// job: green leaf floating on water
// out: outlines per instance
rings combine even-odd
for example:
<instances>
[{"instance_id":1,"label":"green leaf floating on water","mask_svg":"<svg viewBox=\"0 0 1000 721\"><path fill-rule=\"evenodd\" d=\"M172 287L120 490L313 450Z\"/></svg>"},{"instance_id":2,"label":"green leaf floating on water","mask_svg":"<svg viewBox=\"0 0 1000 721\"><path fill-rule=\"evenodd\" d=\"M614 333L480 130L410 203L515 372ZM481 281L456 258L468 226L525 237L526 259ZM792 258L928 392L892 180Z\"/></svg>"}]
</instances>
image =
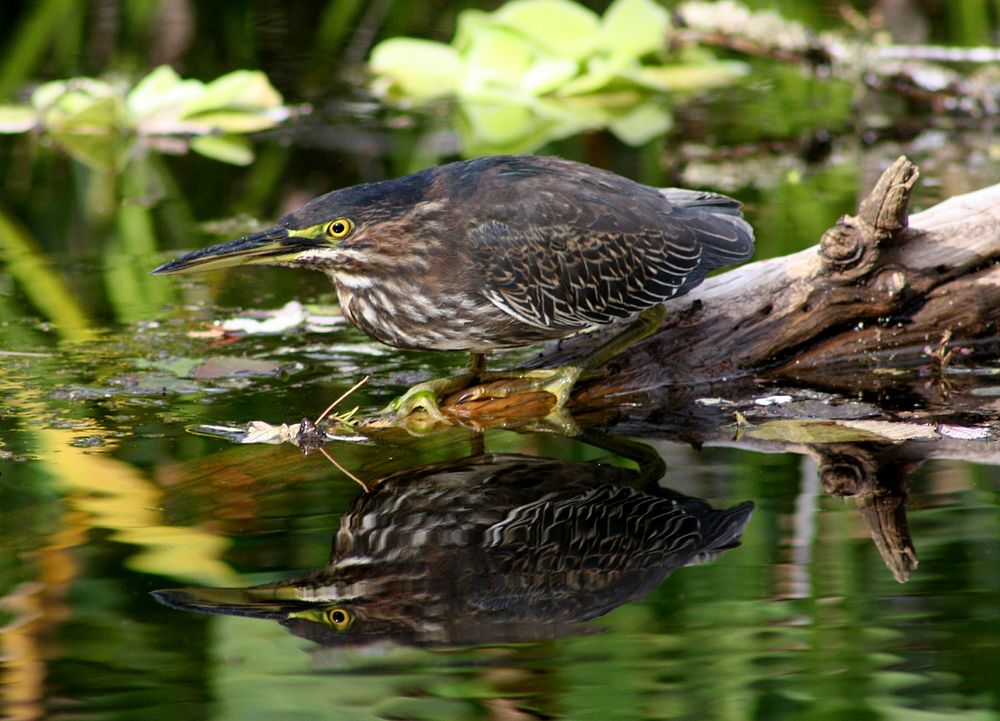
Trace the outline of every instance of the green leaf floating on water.
<instances>
[{"instance_id":1,"label":"green leaf floating on water","mask_svg":"<svg viewBox=\"0 0 1000 721\"><path fill-rule=\"evenodd\" d=\"M813 419L783 419L767 422L753 427L745 432L745 436L762 440L803 443L854 443L870 441L899 441L937 438L938 434L933 426L928 424L866 420L846 420L836 421Z\"/></svg>"},{"instance_id":2,"label":"green leaf floating on water","mask_svg":"<svg viewBox=\"0 0 1000 721\"><path fill-rule=\"evenodd\" d=\"M175 357L153 361L137 361L135 365L142 369L153 369L165 371L179 378L189 378L204 380L241 376L274 376L296 371L299 367L295 364L263 359L257 359L234 356L209 356L204 358Z\"/></svg>"},{"instance_id":3,"label":"green leaf floating on water","mask_svg":"<svg viewBox=\"0 0 1000 721\"><path fill-rule=\"evenodd\" d=\"M220 77L204 86L202 92L178 107L178 117L211 128L210 132L244 133L257 131L272 127L287 116L282 107L282 98L269 82L263 72L239 70Z\"/></svg>"},{"instance_id":4,"label":"green leaf floating on water","mask_svg":"<svg viewBox=\"0 0 1000 721\"><path fill-rule=\"evenodd\" d=\"M88 78L77 78L69 80L48 82L38 87L32 95L32 105L46 130L70 133L74 132L90 134L116 132L129 126L130 122L121 93L110 83Z\"/></svg>"},{"instance_id":5,"label":"green leaf floating on water","mask_svg":"<svg viewBox=\"0 0 1000 721\"><path fill-rule=\"evenodd\" d=\"M669 26L669 18L665 9L651 0L618 0L609 7L603 17L599 43L600 49L613 58L630 59L639 58L662 50L666 32Z\"/></svg>"},{"instance_id":6,"label":"green leaf floating on water","mask_svg":"<svg viewBox=\"0 0 1000 721\"><path fill-rule=\"evenodd\" d=\"M671 66L645 66L625 71L622 76L652 90L677 91L705 89L730 83L736 77L745 74L746 66L742 63L735 61L719 62L708 64L701 63L695 64L690 63Z\"/></svg>"},{"instance_id":7,"label":"green leaf floating on water","mask_svg":"<svg viewBox=\"0 0 1000 721\"><path fill-rule=\"evenodd\" d=\"M252 147L244 137L229 135L211 135L192 138L189 142L191 149L203 156L232 165L243 166L250 165L254 159L254 155Z\"/></svg>"},{"instance_id":8,"label":"green leaf floating on water","mask_svg":"<svg viewBox=\"0 0 1000 721\"><path fill-rule=\"evenodd\" d=\"M30 106L0 106L0 132L15 133L40 128L77 158L89 164L102 167L114 167L126 154L128 144L138 137L178 136L194 138L189 144L203 155L234 164L246 164L252 161L253 154L248 142L233 136L272 128L287 119L290 113L281 96L262 72L239 69L207 83L193 79L183 79L169 66L161 66L142 79L130 90L122 83L83 77L45 83L33 92Z\"/></svg>"},{"instance_id":9,"label":"green leaf floating on water","mask_svg":"<svg viewBox=\"0 0 1000 721\"><path fill-rule=\"evenodd\" d=\"M174 108L194 101L204 94L204 85L201 81L190 79L185 81L170 66L160 66L136 84L126 97L126 104L129 111L136 117L150 118L159 113L171 115Z\"/></svg>"},{"instance_id":10,"label":"green leaf floating on water","mask_svg":"<svg viewBox=\"0 0 1000 721\"><path fill-rule=\"evenodd\" d=\"M465 97L478 96L482 91L503 90L516 95L522 90L528 99L546 93L571 79L577 72L577 62L541 53L522 36L503 28L487 24L481 24L470 31L469 46L464 55L465 63L465 73L461 91Z\"/></svg>"},{"instance_id":11,"label":"green leaf floating on water","mask_svg":"<svg viewBox=\"0 0 1000 721\"><path fill-rule=\"evenodd\" d=\"M667 110L655 102L649 101L632 108L629 112L611 122L609 126L616 136L626 143L635 146L640 145L654 138L667 132L673 125L673 118Z\"/></svg>"}]
</instances>

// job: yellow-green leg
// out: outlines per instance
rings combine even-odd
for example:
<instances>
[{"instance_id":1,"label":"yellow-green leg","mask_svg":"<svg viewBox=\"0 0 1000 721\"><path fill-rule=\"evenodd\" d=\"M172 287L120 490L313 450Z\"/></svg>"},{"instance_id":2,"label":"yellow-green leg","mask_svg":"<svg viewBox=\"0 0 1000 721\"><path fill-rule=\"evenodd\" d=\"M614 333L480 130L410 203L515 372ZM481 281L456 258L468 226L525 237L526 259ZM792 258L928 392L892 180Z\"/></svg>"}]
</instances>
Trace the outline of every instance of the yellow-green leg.
<instances>
[{"instance_id":1,"label":"yellow-green leg","mask_svg":"<svg viewBox=\"0 0 1000 721\"><path fill-rule=\"evenodd\" d=\"M548 369L517 370L486 372L479 374L482 382L508 379L515 382L504 386L492 386L488 389L476 386L460 397L460 401L476 399L482 397L505 397L512 394L537 391L548 392L557 398L554 412L560 411L568 403L573 387L583 374L600 366L632 345L653 334L661 325L666 316L666 310L661 304L642 311L633 323L592 351L577 364Z\"/></svg>"},{"instance_id":2,"label":"yellow-green leg","mask_svg":"<svg viewBox=\"0 0 1000 721\"><path fill-rule=\"evenodd\" d=\"M650 336L658 330L666 317L666 308L662 305L655 305L641 312L633 322L619 333L611 337L600 346L584 357L581 363L584 371L589 371L602 365L628 348L642 340Z\"/></svg>"},{"instance_id":3,"label":"yellow-green leg","mask_svg":"<svg viewBox=\"0 0 1000 721\"><path fill-rule=\"evenodd\" d=\"M552 394L556 399L556 409L560 409L566 405L570 394L582 371L580 366L569 365L551 369L515 369L481 374L480 380L486 382L500 380L509 380L513 382L505 385L491 385L488 389L478 385L469 389L459 398L459 402L485 397L501 398L520 393L543 391Z\"/></svg>"}]
</instances>

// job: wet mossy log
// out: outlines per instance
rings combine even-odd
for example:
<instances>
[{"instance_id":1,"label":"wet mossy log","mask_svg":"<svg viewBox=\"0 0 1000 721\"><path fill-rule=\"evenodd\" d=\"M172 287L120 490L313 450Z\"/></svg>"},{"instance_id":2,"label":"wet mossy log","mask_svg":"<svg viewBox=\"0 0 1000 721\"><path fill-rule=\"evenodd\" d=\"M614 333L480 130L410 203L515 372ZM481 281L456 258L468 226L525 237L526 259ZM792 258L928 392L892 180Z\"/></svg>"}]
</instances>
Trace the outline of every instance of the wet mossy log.
<instances>
[{"instance_id":1,"label":"wet mossy log","mask_svg":"<svg viewBox=\"0 0 1000 721\"><path fill-rule=\"evenodd\" d=\"M664 387L712 385L750 378L767 378L785 382L850 387L850 377L879 368L891 369L928 361L926 346L939 347L942 353L1000 335L1000 184L955 197L908 218L907 207L918 173L915 165L901 157L885 171L855 215L842 217L814 246L789 256L749 263L711 278L690 293L667 304L668 318L654 335L611 360L605 376L580 383L572 398L575 406L612 406L622 395ZM445 403L444 410L459 416L493 415L521 417L543 413L550 401L546 394L526 394L484 402ZM539 358L536 364L550 366L574 361L600 341L592 335L575 338Z\"/></svg>"}]
</instances>

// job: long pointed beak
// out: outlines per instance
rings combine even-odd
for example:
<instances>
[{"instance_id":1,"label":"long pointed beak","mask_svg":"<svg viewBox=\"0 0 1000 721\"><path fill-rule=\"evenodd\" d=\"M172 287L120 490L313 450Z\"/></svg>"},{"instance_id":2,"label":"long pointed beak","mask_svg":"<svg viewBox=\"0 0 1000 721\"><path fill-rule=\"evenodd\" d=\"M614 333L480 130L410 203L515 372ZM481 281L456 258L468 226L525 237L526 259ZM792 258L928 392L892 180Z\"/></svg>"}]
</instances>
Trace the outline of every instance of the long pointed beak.
<instances>
[{"instance_id":1,"label":"long pointed beak","mask_svg":"<svg viewBox=\"0 0 1000 721\"><path fill-rule=\"evenodd\" d=\"M278 620L286 619L294 613L311 607L315 604L299 600L296 589L292 587L211 588L207 587L187 587L181 588L156 590L151 593L159 602L171 608L207 614L237 616Z\"/></svg>"},{"instance_id":2,"label":"long pointed beak","mask_svg":"<svg viewBox=\"0 0 1000 721\"><path fill-rule=\"evenodd\" d=\"M166 263L153 270L152 274L169 274L202 271L245 264L276 264L292 260L303 250L316 244L307 238L289 236L288 231L280 226L191 252Z\"/></svg>"}]
</instances>

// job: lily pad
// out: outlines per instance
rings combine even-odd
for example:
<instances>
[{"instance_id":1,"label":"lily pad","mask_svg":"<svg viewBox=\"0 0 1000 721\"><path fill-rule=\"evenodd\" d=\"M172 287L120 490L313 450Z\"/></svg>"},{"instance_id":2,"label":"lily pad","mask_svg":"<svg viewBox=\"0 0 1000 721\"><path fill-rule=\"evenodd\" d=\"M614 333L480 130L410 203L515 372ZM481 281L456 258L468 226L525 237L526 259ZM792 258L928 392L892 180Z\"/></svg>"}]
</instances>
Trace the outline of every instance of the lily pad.
<instances>
[{"instance_id":1,"label":"lily pad","mask_svg":"<svg viewBox=\"0 0 1000 721\"><path fill-rule=\"evenodd\" d=\"M244 166L251 164L254 158L253 148L245 138L233 135L223 135L221 136L204 136L192 138L189 143L192 150L206 157L233 165Z\"/></svg>"},{"instance_id":2,"label":"lily pad","mask_svg":"<svg viewBox=\"0 0 1000 721\"><path fill-rule=\"evenodd\" d=\"M189 371L190 377L200 380L210 380L220 378L230 378L236 376L274 376L284 373L289 368L289 364L276 361L228 356L209 357Z\"/></svg>"},{"instance_id":3,"label":"lily pad","mask_svg":"<svg viewBox=\"0 0 1000 721\"><path fill-rule=\"evenodd\" d=\"M138 367L156 368L170 373L179 378L191 378L199 380L208 380L241 376L273 376L301 370L301 364L232 356L211 356L203 359L176 357L152 361L137 361Z\"/></svg>"}]
</instances>

